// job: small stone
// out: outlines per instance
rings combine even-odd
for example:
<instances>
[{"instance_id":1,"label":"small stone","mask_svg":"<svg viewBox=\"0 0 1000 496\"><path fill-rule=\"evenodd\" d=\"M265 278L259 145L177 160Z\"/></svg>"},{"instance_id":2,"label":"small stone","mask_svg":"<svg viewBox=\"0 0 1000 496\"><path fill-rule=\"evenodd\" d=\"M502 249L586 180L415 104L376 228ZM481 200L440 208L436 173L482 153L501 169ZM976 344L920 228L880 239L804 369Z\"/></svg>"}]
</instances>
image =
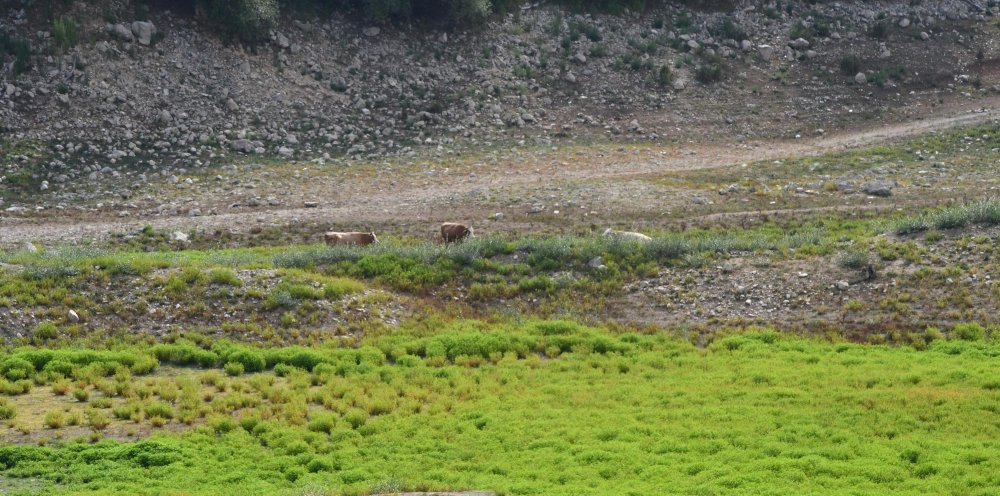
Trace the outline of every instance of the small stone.
<instances>
[{"instance_id":1,"label":"small stone","mask_svg":"<svg viewBox=\"0 0 1000 496\"><path fill-rule=\"evenodd\" d=\"M316 208L319 206L319 202L315 201L304 201L303 204L305 208Z\"/></svg>"},{"instance_id":2,"label":"small stone","mask_svg":"<svg viewBox=\"0 0 1000 496\"><path fill-rule=\"evenodd\" d=\"M604 269L608 268L604 265L602 256L598 256L593 258L588 262L588 266L595 269Z\"/></svg>"},{"instance_id":3,"label":"small stone","mask_svg":"<svg viewBox=\"0 0 1000 496\"><path fill-rule=\"evenodd\" d=\"M25 242L23 246L24 250L30 253L36 253L39 251L37 247L31 242Z\"/></svg>"},{"instance_id":4,"label":"small stone","mask_svg":"<svg viewBox=\"0 0 1000 496\"><path fill-rule=\"evenodd\" d=\"M381 29L378 27L373 26L371 27L364 28L363 33L366 36L371 37L378 36L380 33Z\"/></svg>"},{"instance_id":5,"label":"small stone","mask_svg":"<svg viewBox=\"0 0 1000 496\"><path fill-rule=\"evenodd\" d=\"M766 45L762 45L758 47L758 52L761 58L765 60L769 60L773 58L775 52L773 47Z\"/></svg>"},{"instance_id":6,"label":"small stone","mask_svg":"<svg viewBox=\"0 0 1000 496\"><path fill-rule=\"evenodd\" d=\"M74 310L70 309L67 313L67 320L72 323L76 323L80 321L80 318L78 314Z\"/></svg>"},{"instance_id":7,"label":"small stone","mask_svg":"<svg viewBox=\"0 0 1000 496\"><path fill-rule=\"evenodd\" d=\"M803 38L799 38L788 43L790 44L788 45L797 50L802 50L810 47L810 42Z\"/></svg>"},{"instance_id":8,"label":"small stone","mask_svg":"<svg viewBox=\"0 0 1000 496\"><path fill-rule=\"evenodd\" d=\"M908 18L905 17L899 21L898 25L902 28L906 28L910 26L911 22Z\"/></svg>"},{"instance_id":9,"label":"small stone","mask_svg":"<svg viewBox=\"0 0 1000 496\"><path fill-rule=\"evenodd\" d=\"M920 39L925 41L929 39L930 37L930 35L926 32L921 32L919 36L920 36Z\"/></svg>"},{"instance_id":10,"label":"small stone","mask_svg":"<svg viewBox=\"0 0 1000 496\"><path fill-rule=\"evenodd\" d=\"M845 280L840 280L835 283L836 288L839 290L843 291L847 290L850 286L849 282Z\"/></svg>"},{"instance_id":11,"label":"small stone","mask_svg":"<svg viewBox=\"0 0 1000 496\"><path fill-rule=\"evenodd\" d=\"M857 84L865 84L867 81L867 76L862 72L860 72L855 75L854 80Z\"/></svg>"},{"instance_id":12,"label":"small stone","mask_svg":"<svg viewBox=\"0 0 1000 496\"><path fill-rule=\"evenodd\" d=\"M185 244L189 242L189 238L188 235L180 231L176 231L171 234L171 239L176 242L183 243Z\"/></svg>"}]
</instances>

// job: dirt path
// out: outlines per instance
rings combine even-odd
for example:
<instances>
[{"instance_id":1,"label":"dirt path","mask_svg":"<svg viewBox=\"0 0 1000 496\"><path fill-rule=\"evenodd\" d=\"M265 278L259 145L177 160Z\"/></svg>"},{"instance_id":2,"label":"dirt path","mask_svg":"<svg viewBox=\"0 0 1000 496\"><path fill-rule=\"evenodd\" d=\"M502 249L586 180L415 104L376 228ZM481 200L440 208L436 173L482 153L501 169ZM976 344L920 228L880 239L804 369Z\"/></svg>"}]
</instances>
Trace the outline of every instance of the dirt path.
<instances>
[{"instance_id":1,"label":"dirt path","mask_svg":"<svg viewBox=\"0 0 1000 496\"><path fill-rule=\"evenodd\" d=\"M431 181L410 181L398 174L303 185L303 197L336 198L331 204L315 208L283 208L222 213L208 216L153 216L142 218L107 218L107 213L68 219L0 218L0 245L18 246L27 241L50 243L82 242L104 238L111 233L135 231L148 224L159 230L192 230L211 231L222 228L242 233L256 225L282 225L313 222L321 224L331 219L347 219L364 225L380 225L404 222L436 222L443 219L468 217L475 207L458 204L445 211L435 211L430 206L443 199L460 197L475 191L552 183L558 181L620 179L674 171L716 168L793 156L815 156L956 127L980 124L1000 117L1000 112L993 109L1000 101L999 96L955 106L923 119L859 130L840 131L823 136L796 140L732 145L706 144L672 145L646 150L639 154L609 146L583 152L570 150L568 158L549 151L523 160L504 160L491 164L476 163L475 168L456 166L454 170ZM743 212L720 214L731 218ZM302 205L301 200L290 204Z\"/></svg>"}]
</instances>

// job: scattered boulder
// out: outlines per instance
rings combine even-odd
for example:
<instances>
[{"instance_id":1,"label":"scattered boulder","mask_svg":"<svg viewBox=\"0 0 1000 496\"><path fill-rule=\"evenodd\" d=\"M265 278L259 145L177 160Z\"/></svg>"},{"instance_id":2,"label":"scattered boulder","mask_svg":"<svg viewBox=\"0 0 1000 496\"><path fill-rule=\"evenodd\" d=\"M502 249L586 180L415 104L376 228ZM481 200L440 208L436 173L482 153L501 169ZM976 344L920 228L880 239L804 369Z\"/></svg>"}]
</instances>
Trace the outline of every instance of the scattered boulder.
<instances>
[{"instance_id":1,"label":"scattered boulder","mask_svg":"<svg viewBox=\"0 0 1000 496\"><path fill-rule=\"evenodd\" d=\"M892 190L896 185L894 181L880 180L872 180L861 184L860 189L865 193L872 196L887 197L892 195Z\"/></svg>"},{"instance_id":2,"label":"scattered boulder","mask_svg":"<svg viewBox=\"0 0 1000 496\"><path fill-rule=\"evenodd\" d=\"M248 154L253 152L255 147L254 147L253 143L248 140L244 139L238 139L230 142L230 147L235 151Z\"/></svg>"},{"instance_id":3,"label":"scattered boulder","mask_svg":"<svg viewBox=\"0 0 1000 496\"><path fill-rule=\"evenodd\" d=\"M810 47L810 42L803 38L799 38L790 42L789 41L789 46L797 50L802 50Z\"/></svg>"},{"instance_id":4,"label":"scattered boulder","mask_svg":"<svg viewBox=\"0 0 1000 496\"><path fill-rule=\"evenodd\" d=\"M761 58L765 60L771 60L773 57L775 52L774 48L769 45L760 45L758 48L758 52Z\"/></svg>"},{"instance_id":5,"label":"scattered boulder","mask_svg":"<svg viewBox=\"0 0 1000 496\"><path fill-rule=\"evenodd\" d=\"M157 32L154 24L146 21L134 21L131 26L131 31L138 43L145 46L149 46L151 44L153 35Z\"/></svg>"},{"instance_id":6,"label":"scattered boulder","mask_svg":"<svg viewBox=\"0 0 1000 496\"><path fill-rule=\"evenodd\" d=\"M860 72L855 75L854 80L857 84L865 84L867 81L867 76L862 72Z\"/></svg>"},{"instance_id":7,"label":"scattered boulder","mask_svg":"<svg viewBox=\"0 0 1000 496\"><path fill-rule=\"evenodd\" d=\"M110 26L109 30L112 35L122 40L130 42L134 41L134 37L132 31L127 27L123 24L118 23Z\"/></svg>"}]
</instances>

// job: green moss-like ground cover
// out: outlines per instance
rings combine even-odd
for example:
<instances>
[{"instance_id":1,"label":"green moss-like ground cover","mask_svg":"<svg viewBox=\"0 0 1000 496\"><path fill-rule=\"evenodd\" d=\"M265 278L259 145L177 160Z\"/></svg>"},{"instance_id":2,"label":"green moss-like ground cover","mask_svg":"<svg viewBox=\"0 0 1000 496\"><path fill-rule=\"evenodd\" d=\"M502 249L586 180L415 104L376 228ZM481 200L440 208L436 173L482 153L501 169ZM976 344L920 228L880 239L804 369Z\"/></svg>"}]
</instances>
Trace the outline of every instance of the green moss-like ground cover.
<instances>
[{"instance_id":1,"label":"green moss-like ground cover","mask_svg":"<svg viewBox=\"0 0 1000 496\"><path fill-rule=\"evenodd\" d=\"M266 352L265 371L233 377L213 376L214 396L194 395L207 405L192 426L173 433L164 430L138 443L67 441L0 447L0 489L26 493L187 494L352 494L399 489L487 489L509 494L996 494L1000 489L1000 346L988 341L936 341L926 350L834 343L790 337L767 331L723 337L704 349L665 335L624 334L562 322L492 325L466 321L422 337L412 335L371 337L358 352L316 351L327 363L299 359L312 372L287 365L280 350ZM152 395L134 401L171 405L178 413L189 407L184 380L207 374L195 368L163 378L178 382L181 392L172 403ZM18 407L18 396L10 396L7 403Z\"/></svg>"}]
</instances>

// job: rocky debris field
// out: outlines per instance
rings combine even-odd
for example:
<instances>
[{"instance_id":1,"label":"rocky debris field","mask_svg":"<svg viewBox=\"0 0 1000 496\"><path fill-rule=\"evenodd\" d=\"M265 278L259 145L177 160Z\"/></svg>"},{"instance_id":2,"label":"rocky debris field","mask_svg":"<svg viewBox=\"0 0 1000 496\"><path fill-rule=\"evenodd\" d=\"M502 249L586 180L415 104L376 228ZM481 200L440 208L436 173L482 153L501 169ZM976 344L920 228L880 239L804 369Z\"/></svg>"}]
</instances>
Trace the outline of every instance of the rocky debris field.
<instances>
[{"instance_id":1,"label":"rocky debris field","mask_svg":"<svg viewBox=\"0 0 1000 496\"><path fill-rule=\"evenodd\" d=\"M940 98L971 98L990 89L993 46L986 15L957 0L937 2L843 2L779 9L776 3L744 7L732 12L690 11L680 7L620 16L574 14L553 8L524 8L473 32L451 32L412 26L369 26L339 17L294 19L273 33L270 42L252 49L230 46L192 19L157 11L147 19L121 17L110 23L100 9L122 10L118 4L74 4L69 15L80 22L80 43L62 52L47 27L32 22L16 2L0 11L8 33L28 39L34 48L31 70L15 78L10 58L0 73L0 120L5 144L0 157L0 190L8 201L15 195L46 199L35 206L77 203L95 198L132 201L152 183L181 181L194 170L213 170L241 156L330 164L342 157L371 160L435 153L445 157L494 146L540 145L610 139L617 141L669 141L813 136L903 107L936 104Z\"/></svg>"}]
</instances>

